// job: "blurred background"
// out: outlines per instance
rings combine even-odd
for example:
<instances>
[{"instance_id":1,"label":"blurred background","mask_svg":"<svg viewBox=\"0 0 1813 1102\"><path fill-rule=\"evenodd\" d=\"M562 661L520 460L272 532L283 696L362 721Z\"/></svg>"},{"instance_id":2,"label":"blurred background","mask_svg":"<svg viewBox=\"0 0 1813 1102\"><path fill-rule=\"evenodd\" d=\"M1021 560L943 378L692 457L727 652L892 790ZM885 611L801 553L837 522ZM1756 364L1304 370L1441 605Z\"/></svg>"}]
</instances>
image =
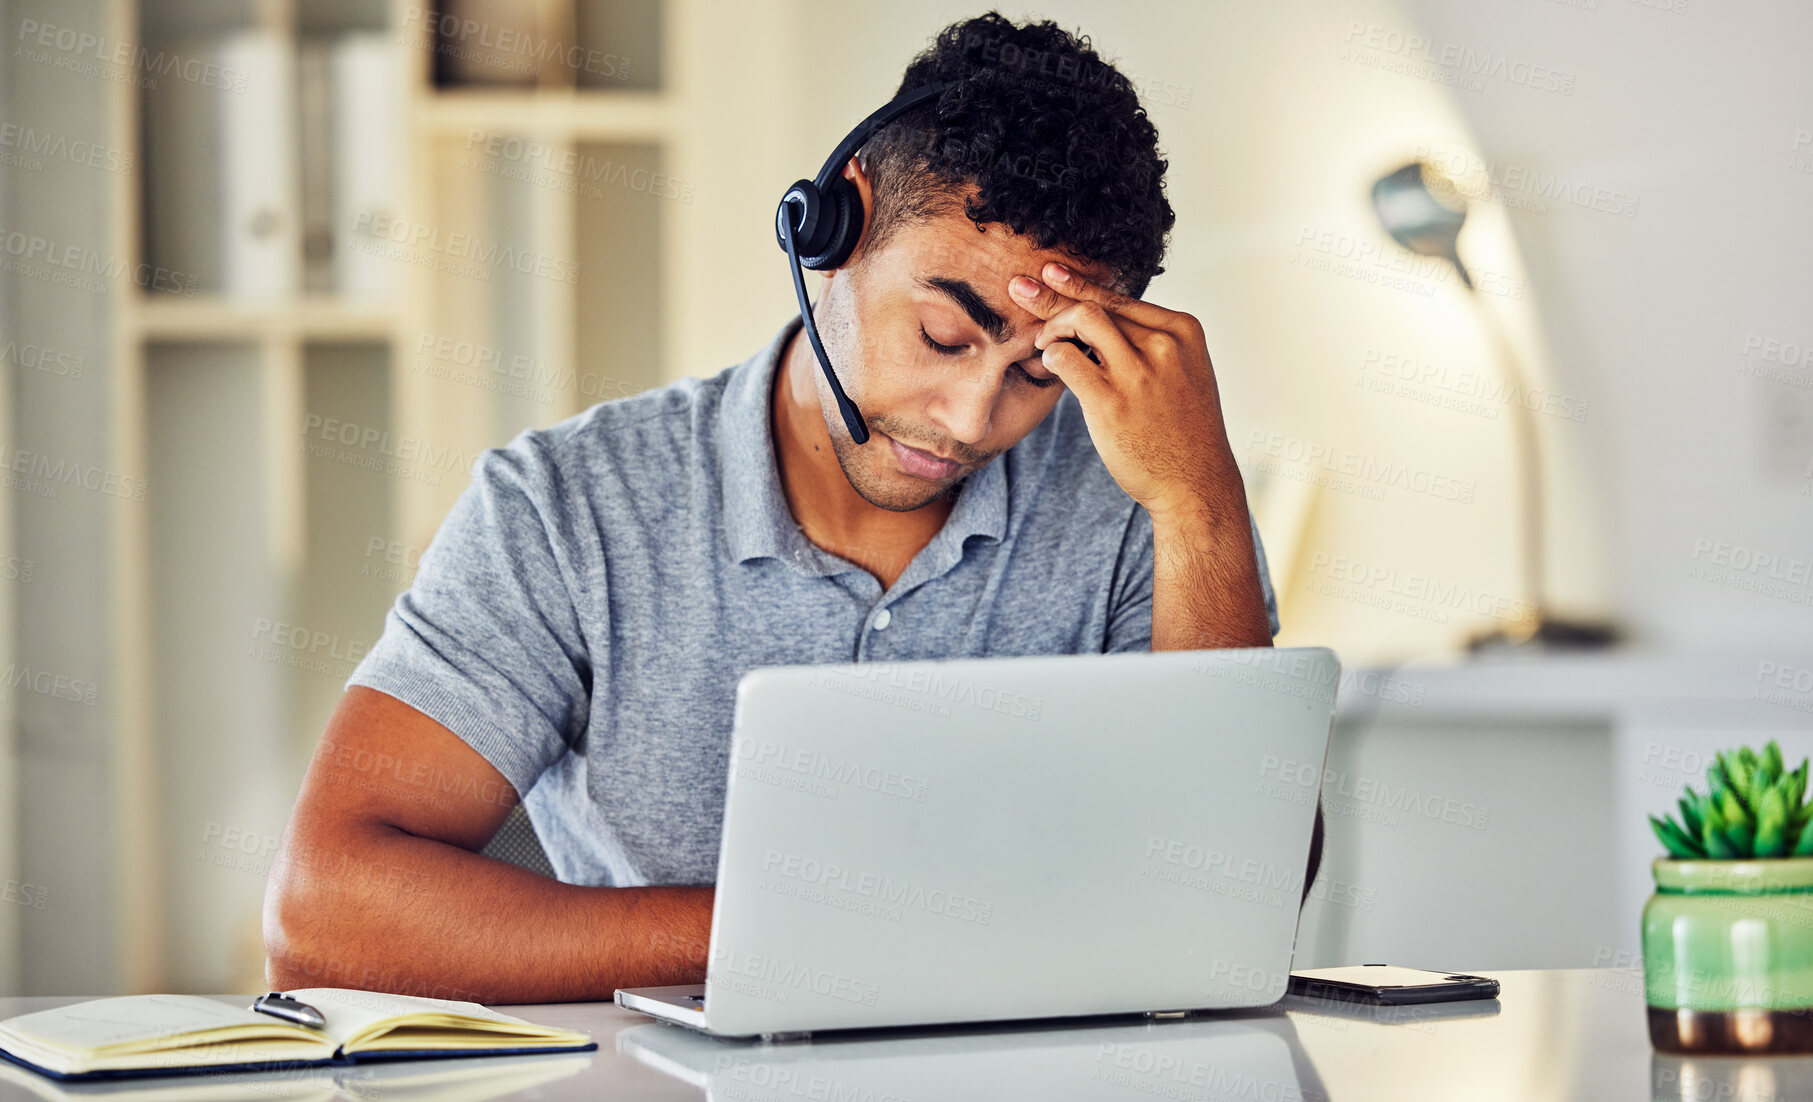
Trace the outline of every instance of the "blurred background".
<instances>
[{"instance_id":1,"label":"blurred background","mask_svg":"<svg viewBox=\"0 0 1813 1102\"><path fill-rule=\"evenodd\" d=\"M895 89L907 59L975 5L693 0L5 0L0 75L0 671L0 994L263 990L258 910L268 866L322 724L482 450L598 403L741 362L796 312L772 226L777 197ZM1720 747L1777 737L1794 761L1813 747L1813 73L1813 9L1792 0L1721 6L1698 0L1234 0L1122 3L1051 0L1032 12L1082 32L1135 82L1159 131L1178 226L1150 300L1201 318L1282 610L1281 644L1332 645L1345 665L1324 789L1330 848L1299 933L1298 966L1383 960L1441 970L1634 964L1654 842L1645 826ZM494 851L538 868L534 832L513 818Z\"/></svg>"}]
</instances>

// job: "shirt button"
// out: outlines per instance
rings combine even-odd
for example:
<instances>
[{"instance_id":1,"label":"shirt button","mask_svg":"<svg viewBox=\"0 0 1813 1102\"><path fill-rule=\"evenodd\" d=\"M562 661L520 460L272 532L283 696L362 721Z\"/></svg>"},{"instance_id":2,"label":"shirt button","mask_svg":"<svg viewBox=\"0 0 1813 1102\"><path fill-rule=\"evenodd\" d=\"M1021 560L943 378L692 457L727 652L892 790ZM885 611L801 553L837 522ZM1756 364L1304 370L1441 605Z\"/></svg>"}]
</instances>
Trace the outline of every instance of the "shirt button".
<instances>
[{"instance_id":1,"label":"shirt button","mask_svg":"<svg viewBox=\"0 0 1813 1102\"><path fill-rule=\"evenodd\" d=\"M873 617L873 627L877 630L882 630L887 628L891 621L891 613L889 609L883 608Z\"/></svg>"}]
</instances>

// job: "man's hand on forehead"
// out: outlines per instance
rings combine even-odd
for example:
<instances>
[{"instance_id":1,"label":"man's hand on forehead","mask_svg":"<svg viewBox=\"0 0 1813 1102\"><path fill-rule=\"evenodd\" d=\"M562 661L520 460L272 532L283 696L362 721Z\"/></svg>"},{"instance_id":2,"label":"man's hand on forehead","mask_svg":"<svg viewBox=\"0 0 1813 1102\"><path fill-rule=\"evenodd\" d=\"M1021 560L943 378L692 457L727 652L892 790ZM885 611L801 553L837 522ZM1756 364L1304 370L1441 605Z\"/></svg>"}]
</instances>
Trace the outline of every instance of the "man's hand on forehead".
<instances>
[{"instance_id":1,"label":"man's hand on forehead","mask_svg":"<svg viewBox=\"0 0 1813 1102\"><path fill-rule=\"evenodd\" d=\"M1221 509L1227 502L1226 477L1233 466L1204 328L1194 316L1158 306L1102 285L1057 262L1047 262L1034 276L1016 275L1007 280L1010 298L1041 320L1034 343L1043 353L1043 364L1076 393L1098 453L1121 487L1155 516ZM1090 356L1072 342L1080 341L1095 352Z\"/></svg>"}]
</instances>

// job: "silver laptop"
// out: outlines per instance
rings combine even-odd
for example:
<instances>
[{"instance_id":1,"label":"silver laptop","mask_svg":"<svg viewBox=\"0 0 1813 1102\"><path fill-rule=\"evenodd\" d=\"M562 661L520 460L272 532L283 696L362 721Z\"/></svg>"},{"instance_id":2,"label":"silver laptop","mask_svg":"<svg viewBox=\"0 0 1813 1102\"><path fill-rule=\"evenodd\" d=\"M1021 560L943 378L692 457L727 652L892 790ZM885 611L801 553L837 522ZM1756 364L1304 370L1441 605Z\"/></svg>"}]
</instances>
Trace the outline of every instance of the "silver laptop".
<instances>
[{"instance_id":1,"label":"silver laptop","mask_svg":"<svg viewBox=\"0 0 1813 1102\"><path fill-rule=\"evenodd\" d=\"M715 1035L774 1037L822 1030L1266 1006L1285 993L1339 673L1333 651L1314 646L755 668L740 680L705 985L617 990L618 1005Z\"/></svg>"}]
</instances>

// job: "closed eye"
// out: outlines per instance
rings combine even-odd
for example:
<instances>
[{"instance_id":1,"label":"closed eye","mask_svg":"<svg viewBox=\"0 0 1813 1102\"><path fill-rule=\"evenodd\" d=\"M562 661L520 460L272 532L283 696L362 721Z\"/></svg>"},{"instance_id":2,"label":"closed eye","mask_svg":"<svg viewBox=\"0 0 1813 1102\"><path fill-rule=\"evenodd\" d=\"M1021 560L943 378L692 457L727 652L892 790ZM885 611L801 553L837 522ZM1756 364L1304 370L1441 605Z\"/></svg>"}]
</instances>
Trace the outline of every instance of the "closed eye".
<instances>
[{"instance_id":1,"label":"closed eye","mask_svg":"<svg viewBox=\"0 0 1813 1102\"><path fill-rule=\"evenodd\" d=\"M961 352L965 346L959 345L953 346L940 343L931 338L922 327L921 332L922 338L925 344L934 351L942 355L955 355Z\"/></svg>"},{"instance_id":2,"label":"closed eye","mask_svg":"<svg viewBox=\"0 0 1813 1102\"><path fill-rule=\"evenodd\" d=\"M1012 366L1012 370L1018 379L1041 389L1059 384L1062 380L1056 377L1041 377L1033 376L1017 363ZM936 353L946 356L953 356L961 353L966 346L960 345L953 346L940 343L931 338L922 327L921 334L924 344Z\"/></svg>"}]
</instances>

